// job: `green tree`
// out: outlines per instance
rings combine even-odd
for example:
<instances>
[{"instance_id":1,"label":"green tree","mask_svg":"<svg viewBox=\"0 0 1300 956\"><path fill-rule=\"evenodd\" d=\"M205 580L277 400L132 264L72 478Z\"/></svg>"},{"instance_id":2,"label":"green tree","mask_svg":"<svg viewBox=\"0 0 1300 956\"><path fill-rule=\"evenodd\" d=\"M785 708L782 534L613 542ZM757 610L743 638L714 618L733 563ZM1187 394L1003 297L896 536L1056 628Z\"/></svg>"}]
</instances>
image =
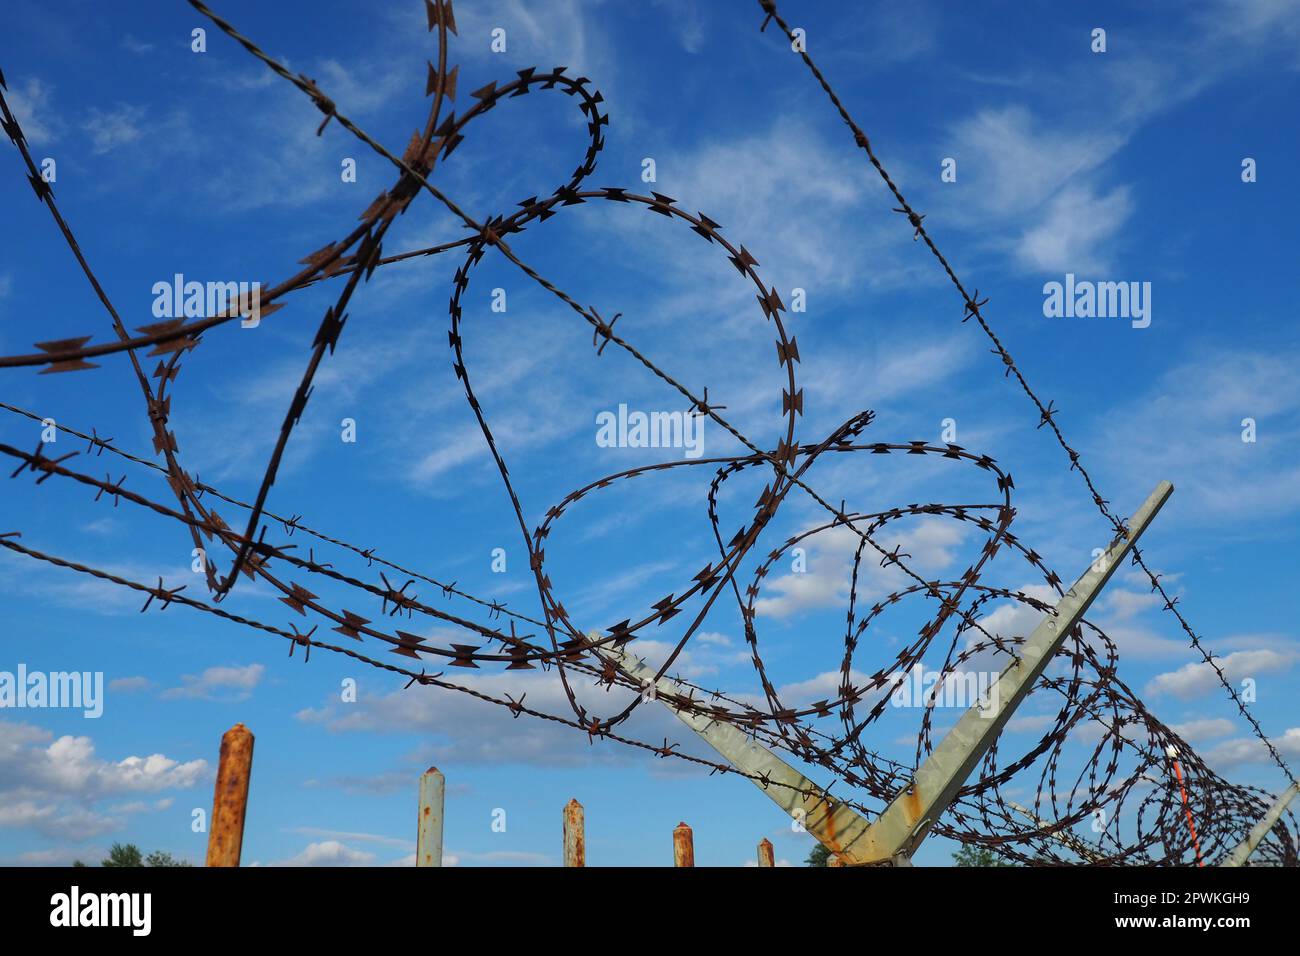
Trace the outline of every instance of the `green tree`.
<instances>
[{"instance_id":1,"label":"green tree","mask_svg":"<svg viewBox=\"0 0 1300 956\"><path fill-rule=\"evenodd\" d=\"M144 866L142 855L138 847L133 844L122 844L115 842L110 848L109 857L100 862L102 867L140 867Z\"/></svg>"},{"instance_id":2,"label":"green tree","mask_svg":"<svg viewBox=\"0 0 1300 956\"><path fill-rule=\"evenodd\" d=\"M1003 867L1014 865L1004 861L998 857L988 848L971 845L964 845L953 854L954 865L960 867Z\"/></svg>"},{"instance_id":3,"label":"green tree","mask_svg":"<svg viewBox=\"0 0 1300 956\"><path fill-rule=\"evenodd\" d=\"M816 843L806 859L806 865L812 867L827 867L829 864L830 851L821 843Z\"/></svg>"},{"instance_id":4,"label":"green tree","mask_svg":"<svg viewBox=\"0 0 1300 956\"><path fill-rule=\"evenodd\" d=\"M136 845L115 843L111 846L108 858L104 859L100 865L107 867L189 867L190 863L176 858L167 851L156 851L144 856ZM81 861L75 861L73 866L86 866Z\"/></svg>"}]
</instances>

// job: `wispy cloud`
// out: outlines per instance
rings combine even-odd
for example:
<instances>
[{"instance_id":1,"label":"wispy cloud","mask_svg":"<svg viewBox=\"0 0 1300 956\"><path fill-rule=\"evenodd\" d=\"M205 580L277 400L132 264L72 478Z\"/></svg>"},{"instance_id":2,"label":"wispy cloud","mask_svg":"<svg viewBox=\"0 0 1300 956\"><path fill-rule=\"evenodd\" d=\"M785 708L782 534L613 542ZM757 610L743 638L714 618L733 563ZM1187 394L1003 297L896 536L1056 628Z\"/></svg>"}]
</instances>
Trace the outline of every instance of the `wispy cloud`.
<instances>
[{"instance_id":1,"label":"wispy cloud","mask_svg":"<svg viewBox=\"0 0 1300 956\"><path fill-rule=\"evenodd\" d=\"M111 110L91 109L84 123L84 128L90 137L90 148L93 155L103 155L119 147L139 140L143 134L142 124L147 112L145 107L123 104Z\"/></svg>"},{"instance_id":2,"label":"wispy cloud","mask_svg":"<svg viewBox=\"0 0 1300 956\"><path fill-rule=\"evenodd\" d=\"M242 666L218 666L206 668L200 675L182 675L182 685L162 691L160 696L164 699L221 699L237 701L247 700L265 675L265 666L259 663Z\"/></svg>"}]
</instances>

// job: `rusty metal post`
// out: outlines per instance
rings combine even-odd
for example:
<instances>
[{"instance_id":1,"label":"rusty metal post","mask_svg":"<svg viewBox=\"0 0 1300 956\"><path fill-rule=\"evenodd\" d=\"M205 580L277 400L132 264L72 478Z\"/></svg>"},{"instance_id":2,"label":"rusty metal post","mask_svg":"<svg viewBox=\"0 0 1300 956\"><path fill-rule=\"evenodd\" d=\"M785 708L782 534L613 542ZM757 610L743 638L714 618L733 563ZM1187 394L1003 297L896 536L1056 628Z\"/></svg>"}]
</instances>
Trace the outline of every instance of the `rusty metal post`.
<instances>
[{"instance_id":1,"label":"rusty metal post","mask_svg":"<svg viewBox=\"0 0 1300 956\"><path fill-rule=\"evenodd\" d=\"M568 867L585 867L584 811L582 806L574 797L565 806L563 812L563 866Z\"/></svg>"},{"instance_id":2,"label":"rusty metal post","mask_svg":"<svg viewBox=\"0 0 1300 956\"><path fill-rule=\"evenodd\" d=\"M420 776L416 867L441 867L443 855L443 833L445 790L445 776L435 767L431 767Z\"/></svg>"},{"instance_id":3,"label":"rusty metal post","mask_svg":"<svg viewBox=\"0 0 1300 956\"><path fill-rule=\"evenodd\" d=\"M222 736L211 817L209 821L209 836L205 865L209 867L238 867L240 863L255 736L241 723L237 723Z\"/></svg>"},{"instance_id":4,"label":"rusty metal post","mask_svg":"<svg viewBox=\"0 0 1300 956\"><path fill-rule=\"evenodd\" d=\"M674 867L694 867L693 836L691 828L682 821L673 831Z\"/></svg>"},{"instance_id":5,"label":"rusty metal post","mask_svg":"<svg viewBox=\"0 0 1300 956\"><path fill-rule=\"evenodd\" d=\"M759 867L774 867L774 851L773 844L765 837L758 845L758 863Z\"/></svg>"}]
</instances>

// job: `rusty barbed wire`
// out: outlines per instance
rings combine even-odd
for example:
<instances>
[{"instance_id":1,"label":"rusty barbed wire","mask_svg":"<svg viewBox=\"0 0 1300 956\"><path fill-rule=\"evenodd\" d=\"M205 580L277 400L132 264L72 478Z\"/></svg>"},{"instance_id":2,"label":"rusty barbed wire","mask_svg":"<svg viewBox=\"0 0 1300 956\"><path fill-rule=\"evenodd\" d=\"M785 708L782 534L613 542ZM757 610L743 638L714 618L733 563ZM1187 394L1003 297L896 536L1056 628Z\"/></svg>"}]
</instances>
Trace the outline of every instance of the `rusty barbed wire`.
<instances>
[{"instance_id":1,"label":"rusty barbed wire","mask_svg":"<svg viewBox=\"0 0 1300 956\"><path fill-rule=\"evenodd\" d=\"M805 400L795 372L801 356L777 289L763 283L756 258L704 213L689 213L664 193L640 195L618 187L583 188L605 144L603 98L587 77L533 67L478 88L464 114L442 113L457 96L458 68L447 63L456 25L451 0L422 0L439 52L423 81L429 112L399 156L368 135L313 78L292 73L200 0L187 2L267 68L303 93L324 116L317 135L332 121L394 166L396 180L361 213L359 225L300 260L304 268L261 294L260 316L273 315L298 291L338 279L341 289L324 313L253 502L226 494L184 468L169 406L183 358L201 344L203 335L246 314L246 303L231 300L214 315L149 323L129 334L35 164L0 77L0 117L33 186L110 318L115 340L91 345L93 334L36 343L37 353L0 356L0 368L42 367L42 374L91 370L90 359L128 353L150 422L156 462L123 450L111 439L58 424L53 427L87 443L85 450L57 457L0 443L0 453L17 461L12 478L56 479L94 490L94 499L141 510L182 526L202 557L207 602L159 579L155 586L28 546L16 531L0 534L0 548L146 596L141 613L179 606L288 641L289 655L317 647L407 679L405 687L434 687L583 732L590 743L608 740L774 786L788 786L691 753L665 738L661 746L619 730L646 701L642 685L601 650L626 649L686 610L693 614L655 671L668 677L720 598L731 594L762 693L752 701L675 677L683 693L657 695L681 710L731 723L762 744L827 771L839 788L833 800L871 816L904 789L934 741L936 697L925 699L912 763L888 759L866 745L903 677L938 655L940 687L974 661L1009 663L1024 639L990 631L985 610L994 600L1053 614L1049 601L981 581L1000 551L1018 556L1059 597L1065 584L1043 559L1012 532L1014 480L991 458L949 443L863 441L875 414L858 411L818 442L797 438ZM383 265L460 251L448 305L451 364L494 461L525 544L542 614L531 616L311 527L300 514L278 515L267 504L285 451L313 393L316 375L343 338L352 296ZM1225 856L1269 806L1265 791L1234 785L1216 774L1173 730L1158 721L1119 677L1115 643L1086 619L1069 635L1055 671L1038 680L1035 700L1060 702L1038 744L1003 763L996 743L934 831L1028 864L1173 864ZM496 253L590 324L595 357L612 344L685 399L689 415L711 419L746 450L739 455L652 463L607 475L565 495L532 527L474 387L464 348L463 300L474 269L490 251ZM685 228L722 253L752 286L763 321L770 324L782 377L782 431L775 448L761 448L721 415L728 407L684 385L624 337L623 311L585 306L522 260L508 240L571 206L608 201L644 210ZM585 628L566 611L546 570L545 541L566 511L584 498L650 473L712 467L706 510L718 555L660 600L603 629ZM475 218L429 180L463 140L469 124L507 100L547 90L566 94L586 118L588 145L575 171L550 196L525 198L514 212ZM801 542L834 531L854 543L838 693L806 706L788 706L760 654L758 603L771 568ZM917 455L984 473L994 486L988 502L914 504L867 513L831 503L807 479L814 462L843 455ZM895 197L914 234L936 257L964 299L963 321L975 318L1060 445L1115 531L1123 530L1059 428L1055 404L1041 403L981 312L988 301L966 291L816 65L801 55ZM896 522L919 515L960 522L985 534L978 558L950 580L926 581L898 545L887 549L880 534ZM424 669L426 659L443 668L554 669L570 713L558 713ZM382 245L393 223L421 193L428 193L469 231L463 238L385 256ZM869 675L853 666L870 628L897 606L916 600L935 602L911 643ZM223 609L241 576L267 584L310 628L282 627ZM729 480L754 469L772 472L749 520L728 538L722 527L718 495ZM795 489L830 516L761 556L757 542ZM105 452L167 482L176 506L73 466ZM1136 549L1133 557L1284 772L1291 772ZM1258 863L1297 865L1296 820L1287 814L1256 852ZM910 581L865 609L859 587L864 557ZM296 550L295 533L366 565L354 574ZM303 581L349 587L372 618L316 595ZM442 643L415 632L417 619L456 629L468 643ZM420 585L432 586L431 598L464 603L463 613L421 600ZM794 38L770 0L759 0L766 19ZM215 500L243 515L238 532L216 512ZM314 636L322 623L351 642L334 645ZM372 656L375 643L411 662L404 666ZM214 543L231 557L223 574L207 550ZM46 424L36 412L0 401L9 413ZM145 349L159 364L147 376L139 360ZM744 589L738 578L750 558L759 558ZM1096 839L1084 840L1074 828L1089 821ZM1031 808L1014 802L1032 787Z\"/></svg>"},{"instance_id":2,"label":"rusty barbed wire","mask_svg":"<svg viewBox=\"0 0 1300 956\"><path fill-rule=\"evenodd\" d=\"M867 155L870 162L901 206L894 210L905 214L914 229L914 239L921 238L962 298L964 306L963 322L973 316L993 344L1009 375L1013 375L1040 414L1039 427L1047 424L1070 461L1070 471L1078 471L1100 512L1119 533L1123 531L1122 519L1111 511L1082 463L1080 454L1066 442L1063 432L1054 419L1058 411L1051 400L1045 405L1032 388L980 310L989 300L980 300L978 290L970 294L922 224L923 216L916 213L877 157L866 134L853 119L828 81L812 60L805 47L800 44L799 55L855 137L855 142ZM1220 684L1227 692L1241 715L1250 725L1255 736L1263 742L1271 757L1293 785L1297 782L1290 768L1259 725L1200 638L1176 607L1177 599L1171 598L1159 581L1159 576L1147 567L1140 549L1135 546L1133 550L1134 560L1151 581L1152 590L1159 593L1165 602L1164 609L1172 613L1189 639L1191 646L1213 670ZM769 21L774 21L793 44L795 38L790 28L778 12L775 0L758 0L766 16L760 29L764 29Z\"/></svg>"}]
</instances>

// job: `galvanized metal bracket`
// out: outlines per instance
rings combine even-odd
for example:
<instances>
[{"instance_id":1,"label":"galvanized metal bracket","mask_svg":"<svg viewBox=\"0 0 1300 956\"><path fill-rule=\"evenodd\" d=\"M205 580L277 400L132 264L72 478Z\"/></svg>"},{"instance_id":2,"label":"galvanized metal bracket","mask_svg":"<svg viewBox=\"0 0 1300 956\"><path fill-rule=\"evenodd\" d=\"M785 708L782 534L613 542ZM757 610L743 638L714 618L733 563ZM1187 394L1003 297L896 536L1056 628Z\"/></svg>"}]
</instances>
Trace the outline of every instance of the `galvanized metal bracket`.
<instances>
[{"instance_id":1,"label":"galvanized metal bracket","mask_svg":"<svg viewBox=\"0 0 1300 956\"><path fill-rule=\"evenodd\" d=\"M1020 649L1020 658L1006 667L983 700L970 708L917 771L911 786L897 796L874 823L826 795L823 789L732 724L675 707L668 698L688 696L680 684L665 677L655 679L655 670L637 657L609 645L597 651L646 687L655 686L655 697L773 800L838 857L839 865L883 865L910 866L910 856L952 802L963 783L1000 734L1005 724L1039 677L1173 491L1172 483L1162 480L1110 545L1059 601L1054 611L1037 626Z\"/></svg>"},{"instance_id":2,"label":"galvanized metal bracket","mask_svg":"<svg viewBox=\"0 0 1300 956\"><path fill-rule=\"evenodd\" d=\"M1300 783L1293 783L1281 796L1253 828L1245 840L1230 852L1219 866L1226 867L1242 867L1259 844L1278 821L1287 807L1300 791Z\"/></svg>"},{"instance_id":3,"label":"galvanized metal bracket","mask_svg":"<svg viewBox=\"0 0 1300 956\"><path fill-rule=\"evenodd\" d=\"M1101 856L1095 849L1062 828L1047 835L1064 845L1084 859L1090 862L1094 862ZM1052 824L1040 818L1029 810L1019 804L1012 801L1005 801L1009 807L1033 822L1041 829L1047 830Z\"/></svg>"},{"instance_id":4,"label":"galvanized metal bracket","mask_svg":"<svg viewBox=\"0 0 1300 956\"><path fill-rule=\"evenodd\" d=\"M854 848L854 855L869 862L884 863L901 855L910 856L953 801L961 786L1001 733L1013 712L1028 694L1058 650L1173 491L1171 483L1162 480L1131 519L1125 533L1120 533L1058 602L1055 609L1031 633L1019 650L1020 659L1009 664L990 688L987 698L968 709L917 771L911 785L895 797Z\"/></svg>"},{"instance_id":5,"label":"galvanized metal bracket","mask_svg":"<svg viewBox=\"0 0 1300 956\"><path fill-rule=\"evenodd\" d=\"M821 787L730 723L676 708L668 698L688 696L684 687L667 677L654 679L656 671L642 660L620 649L608 645L597 652L616 664L645 688L655 687L655 697L732 765L750 776L751 781L788 814L839 858L840 865L862 864L851 848L869 825L868 821L851 808L830 798ZM594 632L590 635L594 640L601 635Z\"/></svg>"}]
</instances>

